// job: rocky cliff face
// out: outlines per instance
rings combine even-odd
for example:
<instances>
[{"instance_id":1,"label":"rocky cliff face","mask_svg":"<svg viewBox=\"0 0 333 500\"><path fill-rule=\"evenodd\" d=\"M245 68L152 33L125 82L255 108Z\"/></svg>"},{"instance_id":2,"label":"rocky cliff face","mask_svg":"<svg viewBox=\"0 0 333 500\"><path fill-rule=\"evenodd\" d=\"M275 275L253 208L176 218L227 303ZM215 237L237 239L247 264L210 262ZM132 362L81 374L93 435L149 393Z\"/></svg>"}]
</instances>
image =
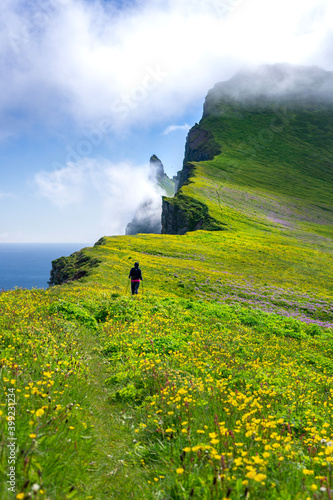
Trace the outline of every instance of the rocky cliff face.
<instances>
[{"instance_id":1,"label":"rocky cliff face","mask_svg":"<svg viewBox=\"0 0 333 500\"><path fill-rule=\"evenodd\" d=\"M199 162L213 159L215 155L220 154L221 150L219 146L215 141L212 133L206 130L196 123L190 130L186 140L184 161L182 170L177 173L176 180L176 189L179 190L190 178L193 172L193 166L190 162Z\"/></svg>"},{"instance_id":2,"label":"rocky cliff face","mask_svg":"<svg viewBox=\"0 0 333 500\"><path fill-rule=\"evenodd\" d=\"M137 209L135 214L131 222L127 224L125 232L126 235L134 235L139 233L150 234L161 234L161 201L158 197L157 199L148 198L141 203Z\"/></svg>"},{"instance_id":3,"label":"rocky cliff face","mask_svg":"<svg viewBox=\"0 0 333 500\"><path fill-rule=\"evenodd\" d=\"M162 207L162 234L175 234L182 235L189 231L195 231L199 229L213 231L226 229L226 226L224 226L209 215L208 207L203 203L191 197L184 195L180 190L174 198L170 199L164 197Z\"/></svg>"},{"instance_id":4,"label":"rocky cliff face","mask_svg":"<svg viewBox=\"0 0 333 500\"><path fill-rule=\"evenodd\" d=\"M163 165L160 159L155 154L150 158L149 173L149 179L155 188L156 192L156 196L145 199L138 207L131 222L127 224L125 232L126 235L134 235L139 233L150 234L160 234L162 229L161 220L162 201L160 192L168 195L169 196L173 196L175 191L175 183L165 174Z\"/></svg>"},{"instance_id":5,"label":"rocky cliff face","mask_svg":"<svg viewBox=\"0 0 333 500\"><path fill-rule=\"evenodd\" d=\"M184 164L194 161L196 162L210 160L214 158L214 156L221 153L220 147L214 140L213 134L209 131L206 130L196 123L189 132L186 143L185 148L185 153Z\"/></svg>"},{"instance_id":6,"label":"rocky cliff face","mask_svg":"<svg viewBox=\"0 0 333 500\"><path fill-rule=\"evenodd\" d=\"M162 208L162 234L184 234L188 231L192 231L200 229L213 230L218 230L223 228L208 214L208 207L204 204L181 194L181 189L190 179L194 172L195 167L192 162L199 162L213 159L215 155L219 154L221 150L219 146L215 141L212 133L196 124L189 132L186 140L184 161L182 170L177 173L176 180L177 193L173 199L163 197Z\"/></svg>"},{"instance_id":7,"label":"rocky cliff face","mask_svg":"<svg viewBox=\"0 0 333 500\"><path fill-rule=\"evenodd\" d=\"M250 165L242 166L248 157L257 158L261 155L264 162L270 162L272 174L268 175L264 169L264 177L271 190L274 185L278 192L280 185L278 181L266 179L276 171L274 165L290 161L295 171L285 172L286 179L292 180L296 176L309 176L309 172L317 180L317 174L311 170L311 165L318 165L317 170L323 172L323 178L328 179L331 173L327 171L327 164L332 160L327 153L321 153L319 159L314 152L320 143L322 151L329 149L331 138L327 131L329 121L328 117L333 104L333 72L328 72L317 67L305 67L286 64L263 65L255 70L242 71L227 81L216 84L208 93L205 101L203 116L200 122L191 129L187 137L183 167L177 175L177 193L173 199L163 198L162 233L169 234L182 234L188 230L212 228L219 229L219 224L209 219L208 209L192 199L182 197L186 192L186 184L190 183L195 171L195 163L210 160L223 152L232 159L235 151L235 161L230 165L224 165L225 171L237 169L239 176L248 167L255 182L262 182L257 177L257 170ZM288 129L295 137L292 150L288 140L278 145L276 140L278 132L286 134ZM283 155L290 150L300 158L299 162L292 162L292 158ZM305 137L304 146L298 149L297 145L301 137ZM302 192L302 196L310 197L306 187ZM275 141L275 150L266 146ZM276 151L283 153L276 156Z\"/></svg>"},{"instance_id":8,"label":"rocky cliff face","mask_svg":"<svg viewBox=\"0 0 333 500\"><path fill-rule=\"evenodd\" d=\"M152 155L150 159L149 172L149 177L153 182L157 182L163 179L165 175L163 163L161 161L156 155Z\"/></svg>"},{"instance_id":9,"label":"rocky cliff face","mask_svg":"<svg viewBox=\"0 0 333 500\"><path fill-rule=\"evenodd\" d=\"M88 274L91 269L99 264L99 260L92 258L86 254L84 250L82 250L65 257L61 257L53 261L52 262L52 268L50 272L50 276L49 285L58 285L81 279Z\"/></svg>"},{"instance_id":10,"label":"rocky cliff face","mask_svg":"<svg viewBox=\"0 0 333 500\"><path fill-rule=\"evenodd\" d=\"M132 220L126 227L125 235L134 235L139 233L168 234L183 234L188 231L200 229L222 229L208 214L208 207L201 203L188 197L177 195L173 198L175 191L179 192L182 186L188 182L193 173L194 165L190 162L198 162L212 159L221 152L220 147L215 141L211 132L196 124L189 132L186 142L183 167L172 180L165 174L163 165L160 159L155 155L150 158L149 179L158 187L165 191L168 197L163 197L162 205L156 205L156 199L146 199L138 207Z\"/></svg>"}]
</instances>

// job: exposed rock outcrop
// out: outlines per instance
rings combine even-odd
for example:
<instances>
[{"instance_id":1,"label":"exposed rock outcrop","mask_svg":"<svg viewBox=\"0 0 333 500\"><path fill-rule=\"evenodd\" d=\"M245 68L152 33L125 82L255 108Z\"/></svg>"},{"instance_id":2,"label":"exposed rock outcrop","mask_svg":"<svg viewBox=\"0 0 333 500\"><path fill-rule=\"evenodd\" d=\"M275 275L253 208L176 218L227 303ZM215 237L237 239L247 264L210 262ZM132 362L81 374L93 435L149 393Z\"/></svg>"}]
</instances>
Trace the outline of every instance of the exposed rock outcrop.
<instances>
[{"instance_id":1,"label":"exposed rock outcrop","mask_svg":"<svg viewBox=\"0 0 333 500\"><path fill-rule=\"evenodd\" d=\"M174 179L170 179L165 172L163 164L159 158L154 154L150 159L149 176L150 180L159 188L163 189L167 196L173 197L176 191L175 183Z\"/></svg>"},{"instance_id":2,"label":"exposed rock outcrop","mask_svg":"<svg viewBox=\"0 0 333 500\"><path fill-rule=\"evenodd\" d=\"M184 161L182 170L177 173L176 179L176 184L177 192L174 198L169 198L163 197L162 210L162 234L184 234L188 231L192 231L200 229L211 230L220 230L225 228L208 214L208 206L195 199L182 194L181 188L190 181L191 176L194 175L195 165L191 162L197 162L210 160L222 151L216 142L212 133L197 124L189 131L186 141Z\"/></svg>"},{"instance_id":3,"label":"exposed rock outcrop","mask_svg":"<svg viewBox=\"0 0 333 500\"><path fill-rule=\"evenodd\" d=\"M184 164L194 161L197 162L209 160L213 159L215 155L220 154L221 150L219 144L215 142L212 132L206 130L196 123L189 132L187 138L185 149L185 153Z\"/></svg>"},{"instance_id":4,"label":"exposed rock outcrop","mask_svg":"<svg viewBox=\"0 0 333 500\"><path fill-rule=\"evenodd\" d=\"M191 197L184 195L181 191L173 199L163 197L162 214L162 234L175 234L182 235L189 231L194 231L199 229L213 231L226 229L226 226L217 221L209 215L209 211L207 205Z\"/></svg>"},{"instance_id":5,"label":"exposed rock outcrop","mask_svg":"<svg viewBox=\"0 0 333 500\"><path fill-rule=\"evenodd\" d=\"M97 259L91 257L81 250L66 257L61 257L52 261L52 268L50 272L50 276L49 285L56 285L81 279L88 274L90 269L96 266L100 263Z\"/></svg>"},{"instance_id":6,"label":"exposed rock outcrop","mask_svg":"<svg viewBox=\"0 0 333 500\"><path fill-rule=\"evenodd\" d=\"M162 180L166 174L165 175L163 163L161 161L156 155L152 155L150 159L149 174L149 178L154 182Z\"/></svg>"},{"instance_id":7,"label":"exposed rock outcrop","mask_svg":"<svg viewBox=\"0 0 333 500\"><path fill-rule=\"evenodd\" d=\"M176 180L176 189L179 190L182 186L188 182L193 172L193 166L190 162L197 162L211 160L217 155L221 153L220 147L214 139L213 135L210 131L206 130L196 123L190 130L186 140L184 161L182 170L177 173Z\"/></svg>"},{"instance_id":8,"label":"exposed rock outcrop","mask_svg":"<svg viewBox=\"0 0 333 500\"><path fill-rule=\"evenodd\" d=\"M126 235L134 235L139 233L150 234L160 234L162 226L161 225L161 198L156 199L148 198L141 203L137 209L135 214L131 222L127 224L126 229Z\"/></svg>"},{"instance_id":9,"label":"exposed rock outcrop","mask_svg":"<svg viewBox=\"0 0 333 500\"><path fill-rule=\"evenodd\" d=\"M145 199L138 207L131 222L127 224L125 232L126 235L134 235L139 233L150 234L160 234L162 229L161 220L161 215L162 205L161 194L166 194L169 196L173 196L175 192L175 182L166 175L164 171L164 167L160 159L155 154L150 158L149 173L149 179L155 188L155 195Z\"/></svg>"}]
</instances>

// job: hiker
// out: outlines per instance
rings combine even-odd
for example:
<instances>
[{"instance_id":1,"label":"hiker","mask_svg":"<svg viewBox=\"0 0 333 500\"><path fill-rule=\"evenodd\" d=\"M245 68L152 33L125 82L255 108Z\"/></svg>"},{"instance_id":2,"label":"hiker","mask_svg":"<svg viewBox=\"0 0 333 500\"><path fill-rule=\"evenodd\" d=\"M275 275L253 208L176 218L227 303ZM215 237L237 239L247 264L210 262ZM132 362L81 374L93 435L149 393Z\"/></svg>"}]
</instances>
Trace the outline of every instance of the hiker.
<instances>
[{"instance_id":1,"label":"hiker","mask_svg":"<svg viewBox=\"0 0 333 500\"><path fill-rule=\"evenodd\" d=\"M141 270L139 267L139 263L135 261L134 267L130 270L129 277L130 279L131 277L131 285L132 295L137 294L138 294L139 284L140 286L140 280L143 281Z\"/></svg>"}]
</instances>

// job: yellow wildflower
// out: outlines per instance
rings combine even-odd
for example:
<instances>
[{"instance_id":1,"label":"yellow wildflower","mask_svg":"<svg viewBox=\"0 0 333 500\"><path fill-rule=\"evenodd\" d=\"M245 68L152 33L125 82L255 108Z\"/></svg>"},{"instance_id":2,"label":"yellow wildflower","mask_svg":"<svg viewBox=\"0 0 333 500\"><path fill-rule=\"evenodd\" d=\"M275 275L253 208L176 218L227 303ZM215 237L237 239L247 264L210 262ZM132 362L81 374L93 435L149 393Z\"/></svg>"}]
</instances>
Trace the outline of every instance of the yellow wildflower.
<instances>
[{"instance_id":1,"label":"yellow wildflower","mask_svg":"<svg viewBox=\"0 0 333 500\"><path fill-rule=\"evenodd\" d=\"M254 480L257 482L261 482L265 480L267 476L265 474L259 473L254 477Z\"/></svg>"}]
</instances>

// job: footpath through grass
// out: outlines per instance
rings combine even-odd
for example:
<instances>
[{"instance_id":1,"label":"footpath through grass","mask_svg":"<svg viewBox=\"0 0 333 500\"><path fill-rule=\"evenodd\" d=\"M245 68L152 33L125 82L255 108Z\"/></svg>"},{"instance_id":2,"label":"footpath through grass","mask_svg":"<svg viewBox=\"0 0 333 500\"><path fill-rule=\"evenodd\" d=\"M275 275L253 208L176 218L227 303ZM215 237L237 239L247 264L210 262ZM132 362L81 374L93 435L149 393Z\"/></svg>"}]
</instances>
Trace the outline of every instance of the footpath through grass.
<instances>
[{"instance_id":1,"label":"footpath through grass","mask_svg":"<svg viewBox=\"0 0 333 500\"><path fill-rule=\"evenodd\" d=\"M31 291L19 290L0 294L1 354L1 404L0 408L1 428L1 475L0 498L5 499L42 498L53 499L82 498L100 499L109 498L118 491L116 498L131 498L131 493L137 486L137 480L142 474L141 469L129 476L121 461L131 439L122 414L123 409L111 408L108 402L107 390L104 385L105 368L100 358L94 351L98 337L97 321L77 303L94 293L96 304L104 295L104 291L93 287L63 290L59 287L50 292L38 290ZM67 313L57 312L60 297L66 297ZM112 474L116 471L120 486L115 487ZM142 481L143 492L147 481Z\"/></svg>"},{"instance_id":2,"label":"footpath through grass","mask_svg":"<svg viewBox=\"0 0 333 500\"><path fill-rule=\"evenodd\" d=\"M155 292L133 298L117 293L115 287L88 282L69 284L46 291L14 291L0 294L2 348L1 363L1 440L2 444L1 467L5 479L2 484L1 499L99 499L120 498L153 499L330 498L332 485L333 438L332 369L333 331L316 325L258 310ZM13 466L14 493L8 490L7 476Z\"/></svg>"}]
</instances>

